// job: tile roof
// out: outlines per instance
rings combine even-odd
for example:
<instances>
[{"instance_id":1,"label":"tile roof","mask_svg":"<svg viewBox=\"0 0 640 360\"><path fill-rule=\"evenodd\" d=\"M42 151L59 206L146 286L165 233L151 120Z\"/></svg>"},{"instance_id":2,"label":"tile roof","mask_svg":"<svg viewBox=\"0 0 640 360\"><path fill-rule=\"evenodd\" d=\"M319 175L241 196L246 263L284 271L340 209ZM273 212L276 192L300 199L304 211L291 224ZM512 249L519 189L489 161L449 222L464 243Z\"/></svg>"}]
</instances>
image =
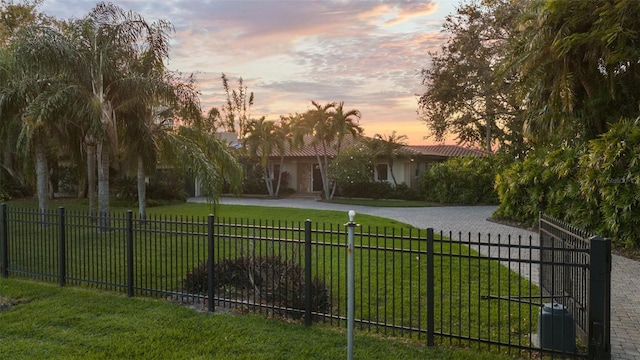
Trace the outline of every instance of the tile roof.
<instances>
[{"instance_id":1,"label":"tile roof","mask_svg":"<svg viewBox=\"0 0 640 360\"><path fill-rule=\"evenodd\" d=\"M418 155L452 157L471 156L482 157L486 155L486 151L478 149L471 148L467 148L462 146L456 145L430 145L414 146L410 145L406 147L411 151L414 152Z\"/></svg>"},{"instance_id":2,"label":"tile roof","mask_svg":"<svg viewBox=\"0 0 640 360\"><path fill-rule=\"evenodd\" d=\"M417 146L407 145L403 149L410 154L417 156L425 156L445 158L463 156L475 156L479 157L487 155L485 151L478 149L467 148L459 145L425 145ZM287 144L287 150L284 157L315 157L316 153L311 143L311 136L305 137L306 147L291 149ZM341 148L343 149L361 140L355 139L351 136L345 136L342 143ZM337 155L334 141L327 149L327 155L333 157ZM318 151L322 154L322 148ZM275 153L271 156L277 156Z\"/></svg>"}]
</instances>

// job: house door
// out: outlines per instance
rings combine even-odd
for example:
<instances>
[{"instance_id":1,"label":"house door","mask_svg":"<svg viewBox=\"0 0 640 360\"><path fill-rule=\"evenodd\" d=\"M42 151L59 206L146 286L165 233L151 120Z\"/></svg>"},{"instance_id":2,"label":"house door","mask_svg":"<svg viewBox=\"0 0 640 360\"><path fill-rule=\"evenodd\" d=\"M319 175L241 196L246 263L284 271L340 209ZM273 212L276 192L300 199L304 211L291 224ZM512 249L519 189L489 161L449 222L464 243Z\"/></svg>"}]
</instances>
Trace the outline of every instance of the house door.
<instances>
[{"instance_id":1,"label":"house door","mask_svg":"<svg viewBox=\"0 0 640 360\"><path fill-rule=\"evenodd\" d=\"M315 191L320 192L323 190L322 177L320 170L319 164L314 164L313 166L312 179L312 191L317 192Z\"/></svg>"}]
</instances>

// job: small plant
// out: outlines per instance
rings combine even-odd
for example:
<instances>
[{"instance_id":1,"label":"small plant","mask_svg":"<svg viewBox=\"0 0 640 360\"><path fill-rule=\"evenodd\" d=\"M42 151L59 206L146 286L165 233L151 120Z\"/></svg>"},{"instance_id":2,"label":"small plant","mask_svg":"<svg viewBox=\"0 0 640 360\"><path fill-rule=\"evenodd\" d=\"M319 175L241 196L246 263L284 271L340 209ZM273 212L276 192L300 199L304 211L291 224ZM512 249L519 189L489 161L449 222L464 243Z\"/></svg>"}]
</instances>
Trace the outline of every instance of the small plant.
<instances>
[{"instance_id":1,"label":"small plant","mask_svg":"<svg viewBox=\"0 0 640 360\"><path fill-rule=\"evenodd\" d=\"M198 266L187 272L186 278L183 282L183 290L189 293L202 294L207 292L208 276L208 262L201 262Z\"/></svg>"},{"instance_id":2,"label":"small plant","mask_svg":"<svg viewBox=\"0 0 640 360\"><path fill-rule=\"evenodd\" d=\"M223 259L214 265L213 281L217 291L230 295L257 299L261 302L285 308L298 309L304 309L305 305L304 292L305 285L303 272L300 265L291 260L284 259L279 256L271 256L249 257L245 256L231 259ZM192 293L206 293L208 289L208 262L201 262L198 266L188 272L183 284L184 291ZM311 307L314 312L326 312L330 307L329 291L325 283L315 277L311 284ZM291 314L297 317L297 312Z\"/></svg>"}]
</instances>

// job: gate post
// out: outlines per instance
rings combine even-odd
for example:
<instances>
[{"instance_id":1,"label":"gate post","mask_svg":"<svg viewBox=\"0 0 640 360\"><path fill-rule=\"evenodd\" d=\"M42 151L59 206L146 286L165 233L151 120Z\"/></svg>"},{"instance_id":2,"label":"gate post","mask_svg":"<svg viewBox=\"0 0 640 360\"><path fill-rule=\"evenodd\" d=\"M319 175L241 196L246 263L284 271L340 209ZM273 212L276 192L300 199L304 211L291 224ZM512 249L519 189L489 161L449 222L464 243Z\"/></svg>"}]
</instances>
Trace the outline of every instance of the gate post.
<instances>
[{"instance_id":1,"label":"gate post","mask_svg":"<svg viewBox=\"0 0 640 360\"><path fill-rule=\"evenodd\" d=\"M9 273L8 271L9 267L8 242L7 217L7 205L3 203L0 206L0 246L1 262L0 275L5 278L7 278Z\"/></svg>"},{"instance_id":2,"label":"gate post","mask_svg":"<svg viewBox=\"0 0 640 360\"><path fill-rule=\"evenodd\" d=\"M58 255L59 259L59 286L63 288L66 284L66 244L65 221L65 208L61 206L58 209L58 231L59 251Z\"/></svg>"},{"instance_id":3,"label":"gate post","mask_svg":"<svg viewBox=\"0 0 640 360\"><path fill-rule=\"evenodd\" d=\"M305 237L305 265L304 270L305 282L305 286L304 290L305 294L305 326L312 326L312 305L311 296L312 288L311 284L312 280L312 258L311 260L312 255L311 238L312 223L310 219L307 219L305 222L304 239Z\"/></svg>"},{"instance_id":4,"label":"gate post","mask_svg":"<svg viewBox=\"0 0 640 360\"><path fill-rule=\"evenodd\" d=\"M609 239L605 239L598 236L594 236L589 239L590 243L590 270L589 293L589 357L596 359L606 359L610 358L611 345L610 340L611 274L611 243Z\"/></svg>"},{"instance_id":5,"label":"gate post","mask_svg":"<svg viewBox=\"0 0 640 360\"><path fill-rule=\"evenodd\" d=\"M128 297L134 297L134 258L133 235L133 219L132 210L127 210L126 215L126 223L127 231L126 240L127 248L126 252L127 262L127 293Z\"/></svg>"},{"instance_id":6,"label":"gate post","mask_svg":"<svg viewBox=\"0 0 640 360\"><path fill-rule=\"evenodd\" d=\"M434 277L434 228L427 228L427 276L426 280L427 306L427 346L434 346L435 315Z\"/></svg>"},{"instance_id":7,"label":"gate post","mask_svg":"<svg viewBox=\"0 0 640 360\"><path fill-rule=\"evenodd\" d=\"M215 312L214 285L214 258L215 254L214 249L214 215L209 213L207 227L208 225L207 251L208 255L207 266L207 284L208 306L208 312Z\"/></svg>"}]
</instances>

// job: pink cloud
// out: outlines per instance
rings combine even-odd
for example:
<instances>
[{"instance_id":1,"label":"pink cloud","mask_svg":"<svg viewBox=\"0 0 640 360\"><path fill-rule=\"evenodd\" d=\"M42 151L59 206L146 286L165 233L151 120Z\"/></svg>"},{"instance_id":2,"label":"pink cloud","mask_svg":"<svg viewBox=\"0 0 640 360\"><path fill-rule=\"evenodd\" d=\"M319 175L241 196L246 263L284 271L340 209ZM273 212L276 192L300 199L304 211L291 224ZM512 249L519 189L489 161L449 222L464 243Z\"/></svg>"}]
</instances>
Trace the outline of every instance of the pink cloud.
<instances>
[{"instance_id":1,"label":"pink cloud","mask_svg":"<svg viewBox=\"0 0 640 360\"><path fill-rule=\"evenodd\" d=\"M340 0L306 1L191 1L111 0L114 4L139 13L147 20L168 19L175 27L168 66L172 69L195 74L202 94L201 101L205 110L225 102L219 75L224 72L234 80L241 75L256 99L252 114L274 119L286 114L305 111L312 101L345 101L346 107L359 109L363 114L362 124L367 133L391 133L380 127L393 123L399 132L401 126L414 126L406 132L412 142L420 144L428 129L417 120L415 93L422 91L419 70L430 65L428 52L437 49L444 39L438 28L443 16L443 3L434 1L356 1ZM42 10L59 18L82 17L95 5L95 1L59 0L43 0Z\"/></svg>"}]
</instances>

